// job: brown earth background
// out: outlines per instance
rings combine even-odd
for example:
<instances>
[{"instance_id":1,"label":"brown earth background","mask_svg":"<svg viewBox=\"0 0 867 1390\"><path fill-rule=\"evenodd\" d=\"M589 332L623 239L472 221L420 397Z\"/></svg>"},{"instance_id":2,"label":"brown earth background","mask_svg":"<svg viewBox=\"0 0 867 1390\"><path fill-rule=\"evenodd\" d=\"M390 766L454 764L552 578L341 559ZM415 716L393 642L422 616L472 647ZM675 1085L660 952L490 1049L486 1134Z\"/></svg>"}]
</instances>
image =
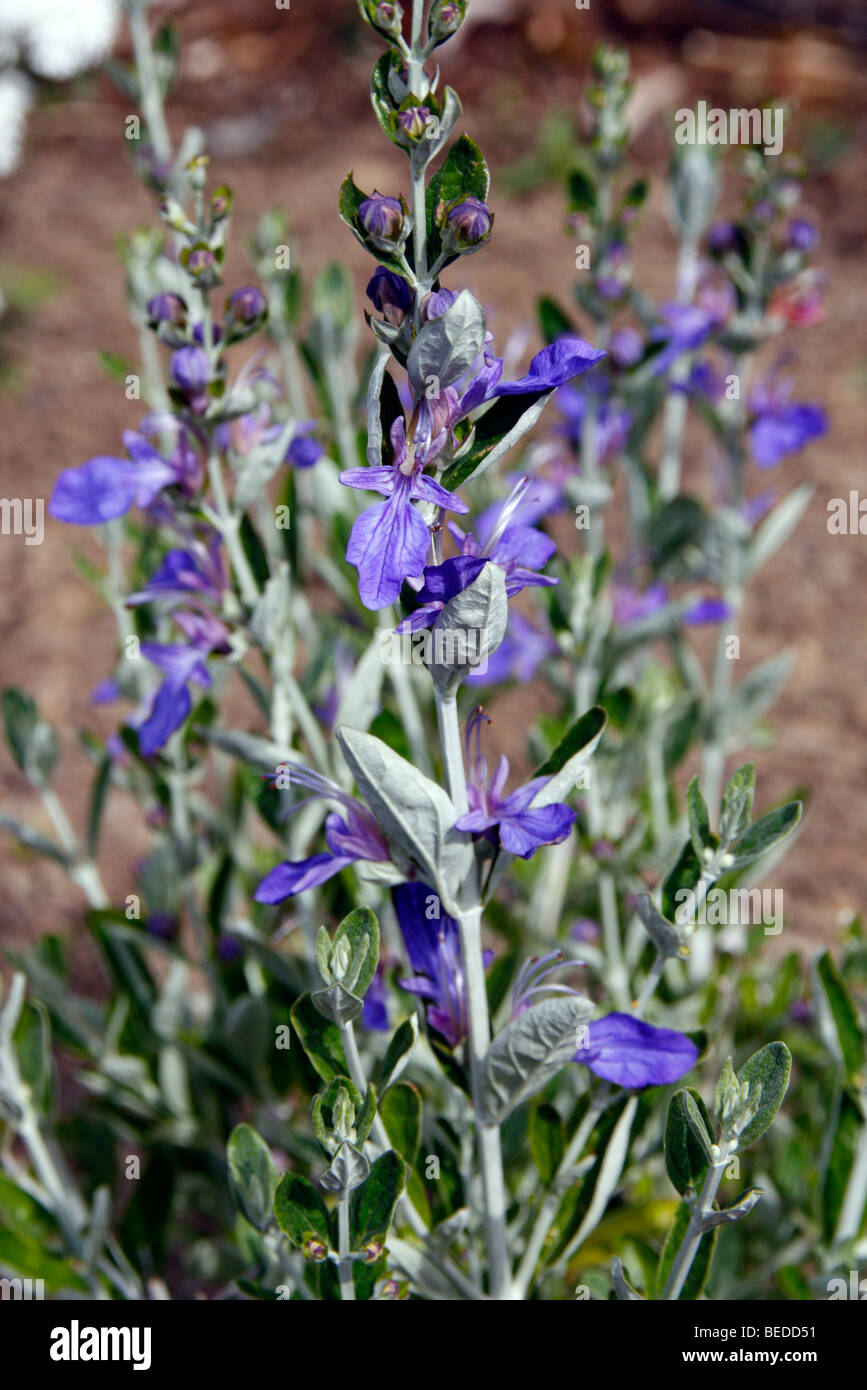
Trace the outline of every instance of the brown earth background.
<instances>
[{"instance_id":1,"label":"brown earth background","mask_svg":"<svg viewBox=\"0 0 867 1390\"><path fill-rule=\"evenodd\" d=\"M702 96L716 105L755 105L772 94L795 101L795 139L814 159L803 206L822 231L818 263L829 271L824 322L788 335L797 398L821 402L830 414L830 433L770 478L777 487L808 479L817 490L805 520L750 593L743 626L741 673L790 644L798 650L795 672L772 714L773 741L755 750L763 805L798 790L808 801L804 829L774 881L785 889L787 945L826 940L863 899L865 837L865 626L867 539L827 534L827 500L864 487L865 296L864 243L866 27L861 3L727 3L593 0L587 11L568 0L472 0L473 22L459 43L443 51L444 78L461 93L464 127L480 142L492 169L496 228L490 249L461 266L461 279L489 309L499 345L522 323L532 327L539 294L571 300L575 239L566 228L561 174L564 122L578 119L592 45L603 36L628 43L636 72L631 157L656 180L636 244L637 278L658 299L670 295L676 244L668 224L662 178L668 161L667 113ZM45 88L30 121L22 166L0 186L0 283L11 305L0 331L0 495L48 498L58 470L119 448L121 430L135 426L140 411L107 376L97 356L100 348L137 361L137 338L127 319L117 238L154 219L151 202L130 169L122 134L127 105L98 73L62 89ZM182 77L168 108L173 135L192 123L206 130L215 182L229 182L237 196L226 285L251 279L242 248L260 212L277 203L289 212L297 261L308 278L333 258L346 260L357 283L359 312L369 262L336 216L337 189L351 166L360 186L393 193L404 187L405 161L382 137L367 96L370 69L380 49L358 19L354 0L294 0L286 11L265 0L196 0L171 6L183 43ZM79 725L108 732L111 719L89 706L89 691L113 668L114 619L74 570L73 553L98 554L86 532L47 519L44 545L26 548L22 537L0 536L0 648L3 682L28 688L63 736L56 786L76 826L83 822L92 770L76 745ZM59 869L0 840L0 946L18 946L37 933L75 928L83 902ZM147 838L132 807L116 797L103 832L101 868L113 899L121 902ZM4 751L0 755L0 809L49 831L43 811ZM520 757L525 731L537 711L533 691L507 696L494 735L503 750ZM689 440L686 481L705 476L707 437L697 431Z\"/></svg>"}]
</instances>

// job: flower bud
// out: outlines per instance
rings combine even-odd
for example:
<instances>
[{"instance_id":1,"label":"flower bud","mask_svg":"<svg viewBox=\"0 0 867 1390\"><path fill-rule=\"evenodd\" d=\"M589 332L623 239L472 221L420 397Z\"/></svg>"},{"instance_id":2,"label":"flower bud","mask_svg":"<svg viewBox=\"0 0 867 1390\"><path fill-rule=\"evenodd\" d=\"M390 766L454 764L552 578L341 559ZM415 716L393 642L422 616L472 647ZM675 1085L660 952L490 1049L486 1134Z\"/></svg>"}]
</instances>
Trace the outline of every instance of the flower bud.
<instances>
[{"instance_id":1,"label":"flower bud","mask_svg":"<svg viewBox=\"0 0 867 1390\"><path fill-rule=\"evenodd\" d=\"M147 305L148 322L153 329L162 323L174 327L181 327L185 324L187 308L185 301L177 294L170 292L163 292L150 299Z\"/></svg>"},{"instance_id":2,"label":"flower bud","mask_svg":"<svg viewBox=\"0 0 867 1390\"><path fill-rule=\"evenodd\" d=\"M194 346L185 346L174 352L170 360L170 377L175 390L175 399L179 399L195 415L205 415L208 403L208 389L211 379L211 369L208 356L202 348Z\"/></svg>"},{"instance_id":3,"label":"flower bud","mask_svg":"<svg viewBox=\"0 0 867 1390\"><path fill-rule=\"evenodd\" d=\"M361 1259L366 1265L374 1264L380 1259L384 1252L384 1247L379 1241L371 1240L366 1243L361 1249L360 1253Z\"/></svg>"},{"instance_id":4,"label":"flower bud","mask_svg":"<svg viewBox=\"0 0 867 1390\"><path fill-rule=\"evenodd\" d=\"M221 935L218 940L216 949L218 958L225 964L235 964L243 957L243 949L241 945L234 937L227 935Z\"/></svg>"},{"instance_id":5,"label":"flower bud","mask_svg":"<svg viewBox=\"0 0 867 1390\"><path fill-rule=\"evenodd\" d=\"M224 185L214 191L209 201L210 210L212 223L217 223L228 217L232 209L234 200L231 189Z\"/></svg>"},{"instance_id":6,"label":"flower bud","mask_svg":"<svg viewBox=\"0 0 867 1390\"><path fill-rule=\"evenodd\" d=\"M399 199L382 195L375 191L373 195L362 202L357 213L362 230L379 246L389 248L403 243L408 231L407 220L401 203Z\"/></svg>"},{"instance_id":7,"label":"flower bud","mask_svg":"<svg viewBox=\"0 0 867 1390\"><path fill-rule=\"evenodd\" d=\"M368 21L375 30L386 38L398 38L402 33L403 10L401 6L391 0L364 0L364 13Z\"/></svg>"},{"instance_id":8,"label":"flower bud","mask_svg":"<svg viewBox=\"0 0 867 1390\"><path fill-rule=\"evenodd\" d=\"M303 1241L301 1248L303 1256L307 1259L317 1263L323 1262L327 1257L327 1247L318 1237L310 1236Z\"/></svg>"},{"instance_id":9,"label":"flower bud","mask_svg":"<svg viewBox=\"0 0 867 1390\"><path fill-rule=\"evenodd\" d=\"M734 250L738 243L738 236L736 228L730 221L718 221L708 231L708 247L713 253L722 254Z\"/></svg>"},{"instance_id":10,"label":"flower bud","mask_svg":"<svg viewBox=\"0 0 867 1390\"><path fill-rule=\"evenodd\" d=\"M207 244L199 243L191 248L184 248L180 254L181 263L199 288L211 288L219 282L219 262L216 254Z\"/></svg>"},{"instance_id":11,"label":"flower bud","mask_svg":"<svg viewBox=\"0 0 867 1390\"><path fill-rule=\"evenodd\" d=\"M461 25L465 17L467 9L467 0L434 0L428 19L428 35L435 45L441 44L453 35Z\"/></svg>"},{"instance_id":12,"label":"flower bud","mask_svg":"<svg viewBox=\"0 0 867 1390\"><path fill-rule=\"evenodd\" d=\"M493 222L493 216L485 203L470 195L452 207L447 214L443 238L444 244L450 249L465 254L471 254L477 250L490 238Z\"/></svg>"},{"instance_id":13,"label":"flower bud","mask_svg":"<svg viewBox=\"0 0 867 1390\"><path fill-rule=\"evenodd\" d=\"M382 313L388 323L397 326L402 323L413 302L413 294L407 282L400 275L379 266L366 287L366 292L377 310Z\"/></svg>"},{"instance_id":14,"label":"flower bud","mask_svg":"<svg viewBox=\"0 0 867 1390\"><path fill-rule=\"evenodd\" d=\"M206 353L200 347L186 346L174 352L170 360L170 372L173 382L186 392L194 393L206 390L211 378L210 364Z\"/></svg>"},{"instance_id":15,"label":"flower bud","mask_svg":"<svg viewBox=\"0 0 867 1390\"><path fill-rule=\"evenodd\" d=\"M178 932L178 924L177 919L168 914L162 913L155 913L148 918L147 925L147 932L161 941L172 942L176 940Z\"/></svg>"},{"instance_id":16,"label":"flower bud","mask_svg":"<svg viewBox=\"0 0 867 1390\"><path fill-rule=\"evenodd\" d=\"M225 318L227 337L227 342L237 341L252 334L263 323L267 313L267 303L263 293L256 285L247 285L234 290L226 302Z\"/></svg>"}]
</instances>

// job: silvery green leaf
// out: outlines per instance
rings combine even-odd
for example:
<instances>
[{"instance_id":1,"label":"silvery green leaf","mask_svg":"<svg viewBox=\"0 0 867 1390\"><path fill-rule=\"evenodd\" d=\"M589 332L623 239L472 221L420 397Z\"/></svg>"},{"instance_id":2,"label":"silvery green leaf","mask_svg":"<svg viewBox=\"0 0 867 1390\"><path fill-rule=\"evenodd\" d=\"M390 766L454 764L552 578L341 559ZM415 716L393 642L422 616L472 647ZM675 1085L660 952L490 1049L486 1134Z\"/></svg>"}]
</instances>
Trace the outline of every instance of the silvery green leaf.
<instances>
[{"instance_id":1,"label":"silvery green leaf","mask_svg":"<svg viewBox=\"0 0 867 1390\"><path fill-rule=\"evenodd\" d=\"M710 1211L702 1215L698 1223L701 1231L706 1231L724 1224L737 1222L749 1214L761 1198L764 1190L756 1188L749 1188L728 1206L716 1211Z\"/></svg>"},{"instance_id":2,"label":"silvery green leaf","mask_svg":"<svg viewBox=\"0 0 867 1390\"><path fill-rule=\"evenodd\" d=\"M786 650L752 670L734 690L722 710L717 712L714 720L718 738L727 739L743 726L751 726L773 702L782 687L786 683L794 665L794 652Z\"/></svg>"},{"instance_id":3,"label":"silvery green leaf","mask_svg":"<svg viewBox=\"0 0 867 1390\"><path fill-rule=\"evenodd\" d=\"M705 848L716 849L716 840L710 830L708 809L700 788L698 777L694 776L691 780L687 789L686 800L690 837L697 856L701 859Z\"/></svg>"},{"instance_id":4,"label":"silvery green leaf","mask_svg":"<svg viewBox=\"0 0 867 1390\"><path fill-rule=\"evenodd\" d=\"M457 1289L437 1262L422 1250L399 1237L390 1236L388 1243L390 1267L405 1277L416 1291L429 1301L459 1301L465 1296Z\"/></svg>"},{"instance_id":5,"label":"silvery green leaf","mask_svg":"<svg viewBox=\"0 0 867 1390\"><path fill-rule=\"evenodd\" d=\"M70 862L67 855L56 845L31 827L4 814L0 814L0 828L8 832L23 846L54 860L68 869Z\"/></svg>"},{"instance_id":6,"label":"silvery green leaf","mask_svg":"<svg viewBox=\"0 0 867 1390\"><path fill-rule=\"evenodd\" d=\"M641 1296L628 1281L624 1273L622 1263L618 1257L613 1257L612 1262L612 1285L619 1301L644 1301Z\"/></svg>"},{"instance_id":7,"label":"silvery green leaf","mask_svg":"<svg viewBox=\"0 0 867 1390\"><path fill-rule=\"evenodd\" d=\"M374 363L368 386L366 405L367 431L367 449L366 453L368 464L372 467L380 466L382 462L382 454L383 436L380 406L380 399L386 367L390 359L388 353L379 353Z\"/></svg>"},{"instance_id":8,"label":"silvery green leaf","mask_svg":"<svg viewBox=\"0 0 867 1390\"><path fill-rule=\"evenodd\" d=\"M532 807L538 808L562 801L576 786L583 770L589 763L601 739L609 718L601 706L595 706L574 723L549 758L535 773L536 777L549 776L551 781L533 798Z\"/></svg>"},{"instance_id":9,"label":"silvery green leaf","mask_svg":"<svg viewBox=\"0 0 867 1390\"><path fill-rule=\"evenodd\" d=\"M537 1092L573 1058L580 1045L579 1030L592 1016L593 1004L578 996L560 996L536 1004L514 1019L494 1038L483 1060L481 1098L485 1119L488 1124L500 1124L513 1108Z\"/></svg>"},{"instance_id":10,"label":"silvery green leaf","mask_svg":"<svg viewBox=\"0 0 867 1390\"><path fill-rule=\"evenodd\" d=\"M39 786L47 784L57 756L57 737L53 728L40 719L36 703L27 693L14 688L6 688L2 695L2 712L8 743L18 766L35 785Z\"/></svg>"},{"instance_id":11,"label":"silvery green leaf","mask_svg":"<svg viewBox=\"0 0 867 1390\"><path fill-rule=\"evenodd\" d=\"M285 1172L280 1179L274 1196L274 1214L281 1229L295 1246L301 1246L308 1237L315 1236L327 1247L330 1243L329 1215L323 1199L309 1181L300 1174Z\"/></svg>"},{"instance_id":12,"label":"silvery green leaf","mask_svg":"<svg viewBox=\"0 0 867 1390\"><path fill-rule=\"evenodd\" d=\"M286 641L291 622L291 582L288 564L285 560L268 580L251 616L250 627L257 642L268 651L274 652Z\"/></svg>"},{"instance_id":13,"label":"silvery green leaf","mask_svg":"<svg viewBox=\"0 0 867 1390\"><path fill-rule=\"evenodd\" d=\"M357 875L361 880L387 887L394 886L406 880L406 869L402 869L398 865L381 861L372 861L360 860L355 863L354 868Z\"/></svg>"},{"instance_id":14,"label":"silvery green leaf","mask_svg":"<svg viewBox=\"0 0 867 1390\"><path fill-rule=\"evenodd\" d=\"M380 933L377 918L369 907L361 906L352 910L341 922L335 935L332 956L332 969L335 969L335 957L343 947L349 950L349 965L341 982L358 997L363 998L374 976L379 958Z\"/></svg>"},{"instance_id":15,"label":"silvery green leaf","mask_svg":"<svg viewBox=\"0 0 867 1390\"><path fill-rule=\"evenodd\" d=\"M796 528L813 497L815 489L807 484L801 484L784 497L756 529L747 553L747 577L751 577L781 547Z\"/></svg>"},{"instance_id":16,"label":"silvery green leaf","mask_svg":"<svg viewBox=\"0 0 867 1390\"><path fill-rule=\"evenodd\" d=\"M481 306L469 291L464 290L444 313L424 326L415 338L407 360L407 369L416 397L424 397L429 389L435 387L435 395L452 384L476 361L484 346L485 318Z\"/></svg>"},{"instance_id":17,"label":"silvery green leaf","mask_svg":"<svg viewBox=\"0 0 867 1390\"><path fill-rule=\"evenodd\" d=\"M376 633L354 668L353 673L341 697L335 721L337 725L346 724L353 728L366 732L379 710L381 703L381 693L384 670L380 629Z\"/></svg>"},{"instance_id":18,"label":"silvery green leaf","mask_svg":"<svg viewBox=\"0 0 867 1390\"><path fill-rule=\"evenodd\" d=\"M275 773L277 767L282 763L290 764L290 780L291 778L291 764L304 762L299 754L293 750L282 749L271 740L239 730L203 729L201 731L203 737L209 742L263 772Z\"/></svg>"},{"instance_id":19,"label":"silvery green leaf","mask_svg":"<svg viewBox=\"0 0 867 1390\"><path fill-rule=\"evenodd\" d=\"M253 450L245 459L237 475L234 498L235 504L239 509L245 508L262 495L270 482L282 465L292 436L288 432L283 443L283 437L270 446L261 446ZM278 447L282 442L283 448Z\"/></svg>"},{"instance_id":20,"label":"silvery green leaf","mask_svg":"<svg viewBox=\"0 0 867 1390\"><path fill-rule=\"evenodd\" d=\"M631 1130L639 1098L634 1094L627 1103L612 1132L599 1167L589 1206L578 1230L569 1243L565 1257L580 1245L595 1228L604 1215L610 1200L619 1184L628 1153L631 1135Z\"/></svg>"},{"instance_id":21,"label":"silvery green leaf","mask_svg":"<svg viewBox=\"0 0 867 1390\"><path fill-rule=\"evenodd\" d=\"M691 239L697 239L710 221L716 205L719 191L719 179L716 160L707 147L700 145L686 145L675 161L671 184L671 209L676 228Z\"/></svg>"},{"instance_id":22,"label":"silvery green leaf","mask_svg":"<svg viewBox=\"0 0 867 1390\"><path fill-rule=\"evenodd\" d=\"M260 1231L266 1228L272 1218L274 1194L278 1177L268 1146L255 1130L247 1124L239 1124L231 1133L228 1143L228 1164L232 1190L248 1221Z\"/></svg>"},{"instance_id":23,"label":"silvery green leaf","mask_svg":"<svg viewBox=\"0 0 867 1390\"><path fill-rule=\"evenodd\" d=\"M750 823L755 792L755 766L750 762L739 767L729 781L723 794L720 818L720 841L726 847L745 832Z\"/></svg>"},{"instance_id":24,"label":"silvery green leaf","mask_svg":"<svg viewBox=\"0 0 867 1390\"><path fill-rule=\"evenodd\" d=\"M472 860L472 847L469 837L454 829L456 814L453 804L445 791L376 737L344 726L336 730L336 738L361 795L382 831L425 875L427 879L438 891L445 907L453 915L457 911L452 893L463 880Z\"/></svg>"},{"instance_id":25,"label":"silvery green leaf","mask_svg":"<svg viewBox=\"0 0 867 1390\"><path fill-rule=\"evenodd\" d=\"M431 658L430 667L434 682L440 691L452 695L464 677L474 670L485 671L489 657L499 646L505 635L508 619L508 608L504 570L489 561L467 588L446 603L430 633Z\"/></svg>"},{"instance_id":26,"label":"silvery green leaf","mask_svg":"<svg viewBox=\"0 0 867 1390\"><path fill-rule=\"evenodd\" d=\"M357 1187L365 1181L370 1172L370 1166L367 1159L349 1143L344 1143L337 1152L330 1166L320 1178L320 1184L329 1191L337 1193L346 1191Z\"/></svg>"},{"instance_id":27,"label":"silvery green leaf","mask_svg":"<svg viewBox=\"0 0 867 1390\"><path fill-rule=\"evenodd\" d=\"M728 869L732 872L737 872L770 851L791 833L799 823L802 815L802 802L790 802L771 811L754 823L736 843L730 852L734 855L734 862Z\"/></svg>"},{"instance_id":28,"label":"silvery green leaf","mask_svg":"<svg viewBox=\"0 0 867 1390\"><path fill-rule=\"evenodd\" d=\"M393 1035L378 1071L377 1082L378 1093L381 1097L390 1085L398 1079L405 1069L419 1036L418 1014L414 1013L404 1021Z\"/></svg>"},{"instance_id":29,"label":"silvery green leaf","mask_svg":"<svg viewBox=\"0 0 867 1390\"><path fill-rule=\"evenodd\" d=\"M669 1103L665 1126L664 1145L666 1168L670 1179L681 1196L699 1190L709 1164L709 1148L713 1141L711 1120L703 1101L698 1092L687 1089L676 1092Z\"/></svg>"},{"instance_id":30,"label":"silvery green leaf","mask_svg":"<svg viewBox=\"0 0 867 1390\"><path fill-rule=\"evenodd\" d=\"M588 506L592 509L606 507L613 497L613 488L607 481L586 479L577 477L569 479L569 499L574 504L583 504Z\"/></svg>"},{"instance_id":31,"label":"silvery green leaf","mask_svg":"<svg viewBox=\"0 0 867 1390\"><path fill-rule=\"evenodd\" d=\"M318 1011L326 1018L340 1025L345 1025L359 1017L363 1008L363 1002L338 983L324 989L314 991L311 996L313 1002Z\"/></svg>"},{"instance_id":32,"label":"silvery green leaf","mask_svg":"<svg viewBox=\"0 0 867 1390\"><path fill-rule=\"evenodd\" d=\"M750 1122L738 1136L738 1151L743 1150L758 1139L769 1128L782 1103L788 1088L792 1059L788 1048L781 1041L768 1044L752 1055L737 1073L738 1083L748 1082L751 1094L756 1087L761 1087L761 1096L757 1111Z\"/></svg>"},{"instance_id":33,"label":"silvery green leaf","mask_svg":"<svg viewBox=\"0 0 867 1390\"><path fill-rule=\"evenodd\" d=\"M817 995L826 1001L832 1027L832 1049L840 1058L844 1065L847 1077L854 1088L863 1088L867 1053L865 1049L865 1038L853 1000L844 980L830 953L827 949L815 961L815 972L822 992L816 991Z\"/></svg>"},{"instance_id":34,"label":"silvery green leaf","mask_svg":"<svg viewBox=\"0 0 867 1390\"><path fill-rule=\"evenodd\" d=\"M645 893L639 896L636 903L636 909L642 923L661 956L665 959L676 956L683 956L688 953L677 930L661 913L650 895Z\"/></svg>"}]
</instances>

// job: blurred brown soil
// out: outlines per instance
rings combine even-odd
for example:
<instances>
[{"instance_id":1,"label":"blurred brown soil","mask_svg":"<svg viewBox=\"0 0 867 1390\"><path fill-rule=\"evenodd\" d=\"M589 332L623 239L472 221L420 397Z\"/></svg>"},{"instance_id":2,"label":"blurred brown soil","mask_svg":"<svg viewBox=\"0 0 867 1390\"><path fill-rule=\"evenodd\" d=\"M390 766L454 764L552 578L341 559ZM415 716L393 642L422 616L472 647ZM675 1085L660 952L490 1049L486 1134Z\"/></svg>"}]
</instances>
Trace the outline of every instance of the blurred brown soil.
<instances>
[{"instance_id":1,"label":"blurred brown soil","mask_svg":"<svg viewBox=\"0 0 867 1390\"><path fill-rule=\"evenodd\" d=\"M865 381L863 219L856 200L865 178L865 117L851 85L864 56L834 45L833 36L768 36L756 47L748 98L756 104L782 80L787 94L803 97L800 120L844 121L852 138L838 160L807 182L806 209L822 229L821 262L829 272L826 320L790 336L798 398L823 402L830 414L831 434L765 481L776 487L806 478L817 487L807 518L751 594L743 626L743 671L790 644L797 649L797 669L773 712L774 742L756 750L761 804L801 790L809 800L804 832L775 879L786 890L787 942L829 939L840 914L857 907L865 879L865 590L867 555L864 537L827 535L826 502L864 486L862 400ZM58 291L15 320L1 350L16 369L2 408L0 494L48 498L58 470L119 448L121 430L135 426L140 411L106 375L97 358L99 348L136 360L137 342L127 319L116 243L133 225L154 223L152 206L127 165L122 134L127 108L106 81L96 77L33 113L22 168L4 185L0 224L0 271L52 273ZM169 108L172 131L196 122L208 132L215 181L228 181L237 195L227 286L250 279L241 248L259 213L277 202L289 211L298 261L308 277L334 258L346 259L356 280L359 308L369 264L335 214L337 189L351 166L361 187L392 191L403 186L404 160L383 141L365 93L377 47L360 29L352 0L280 10L255 0L197 0L177 11L184 47L184 78ZM599 37L602 6L577 14L569 0L492 8L509 23L478 23L444 64L444 76L463 96L465 128L481 142L492 168L496 226L492 248L462 265L460 277L489 307L500 346L514 327L533 324L535 300L543 291L567 302L574 278L574 254L559 186L549 183L519 198L504 195L498 172L535 148L535 133L547 111L578 111L592 41ZM81 725L108 732L113 715L90 707L88 691L112 669L114 620L73 568L73 552L98 553L86 532L48 521L42 547L25 547L21 537L0 537L2 680L32 690L46 716L65 732L57 787L77 826L83 822L91 773L72 732ZM638 275L652 294L669 295L675 248L658 179L667 165L666 111L698 95L719 101L744 94L742 36L642 34L630 41L638 80L633 156L658 178L638 240ZM81 915L81 897L57 868L13 849L3 838L0 943L14 946L33 934L74 927ZM148 843L134 808L115 797L105 827L101 864L113 901L130 891L131 865ZM501 701L494 738L519 763L537 706L536 692L523 690ZM0 760L0 809L49 830L43 812L4 752ZM707 473L707 437L691 435L686 480L703 491Z\"/></svg>"}]
</instances>

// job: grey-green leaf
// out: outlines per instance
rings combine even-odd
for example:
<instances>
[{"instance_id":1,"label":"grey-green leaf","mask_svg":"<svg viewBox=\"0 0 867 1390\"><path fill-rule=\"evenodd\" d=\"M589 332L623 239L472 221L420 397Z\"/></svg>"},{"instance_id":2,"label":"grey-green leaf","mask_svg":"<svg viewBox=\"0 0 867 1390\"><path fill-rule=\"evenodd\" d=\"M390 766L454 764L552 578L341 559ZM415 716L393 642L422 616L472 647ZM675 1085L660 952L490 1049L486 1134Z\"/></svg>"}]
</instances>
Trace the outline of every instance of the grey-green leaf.
<instances>
[{"instance_id":1,"label":"grey-green leaf","mask_svg":"<svg viewBox=\"0 0 867 1390\"><path fill-rule=\"evenodd\" d=\"M481 1096L486 1122L499 1125L513 1108L537 1092L574 1056L580 1045L579 1031L592 1016L593 1006L590 1001L576 996L561 996L536 1004L513 1020L493 1040L483 1061Z\"/></svg>"},{"instance_id":2,"label":"grey-green leaf","mask_svg":"<svg viewBox=\"0 0 867 1390\"><path fill-rule=\"evenodd\" d=\"M273 1213L274 1197L278 1176L268 1147L256 1131L248 1124L239 1124L232 1132L229 1138L227 1151L231 1186L235 1197L249 1222L260 1231L264 1231L270 1223Z\"/></svg>"},{"instance_id":3,"label":"grey-green leaf","mask_svg":"<svg viewBox=\"0 0 867 1390\"><path fill-rule=\"evenodd\" d=\"M761 1098L755 1114L738 1138L738 1149L743 1150L758 1139L769 1128L781 1106L789 1084L792 1060L790 1051L784 1043L778 1041L766 1045L750 1057L737 1074L739 1082L749 1081L751 1090L757 1085L761 1085Z\"/></svg>"}]
</instances>

